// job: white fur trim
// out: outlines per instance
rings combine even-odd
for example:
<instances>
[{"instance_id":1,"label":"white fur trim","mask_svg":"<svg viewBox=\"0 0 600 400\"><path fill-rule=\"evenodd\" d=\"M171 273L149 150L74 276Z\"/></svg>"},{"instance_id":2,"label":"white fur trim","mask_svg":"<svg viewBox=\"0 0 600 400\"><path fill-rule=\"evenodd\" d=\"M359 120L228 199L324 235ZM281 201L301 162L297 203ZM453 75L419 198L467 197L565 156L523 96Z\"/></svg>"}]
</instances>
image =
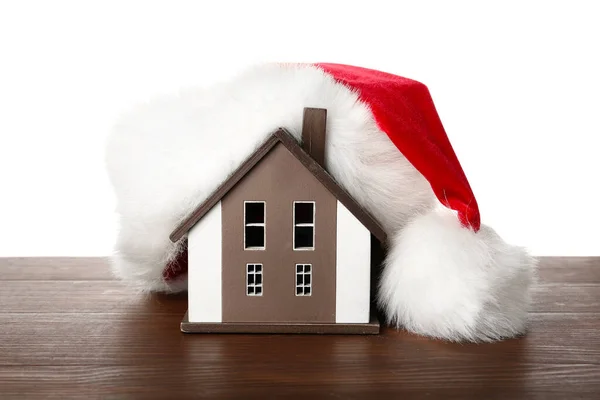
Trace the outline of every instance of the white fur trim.
<instances>
[{"instance_id":1,"label":"white fur trim","mask_svg":"<svg viewBox=\"0 0 600 400\"><path fill-rule=\"evenodd\" d=\"M536 261L524 249L505 243L490 227L483 225L478 233L462 227L455 213L443 207L417 217L393 238L380 285L379 302L383 307L390 322L418 334L455 341L490 341L514 336L525 331L530 298L529 289L534 281Z\"/></svg>"},{"instance_id":2,"label":"white fur trim","mask_svg":"<svg viewBox=\"0 0 600 400\"><path fill-rule=\"evenodd\" d=\"M168 237L171 229L211 192L278 127L285 127L298 139L301 134L303 107L322 107L328 110L327 130L328 134L326 167L336 179L358 202L378 219L388 233L397 231L413 213L431 208L435 198L427 181L402 155L384 133L379 130L367 106L358 100L357 95L315 66L267 64L250 69L231 81L206 89L196 89L154 100L131 111L118 122L109 138L106 157L109 176L115 189L120 226L113 263L116 274L133 284L152 290L180 290L182 286L172 287L162 281L162 272L168 260L173 259L179 249L170 243Z\"/></svg>"},{"instance_id":3,"label":"white fur trim","mask_svg":"<svg viewBox=\"0 0 600 400\"><path fill-rule=\"evenodd\" d=\"M113 274L134 290L143 293L158 292L175 293L187 290L187 276L182 276L172 281L165 282L161 274L156 274L156 272L150 268L146 269L144 267L152 265L141 262L133 262L117 254L111 258Z\"/></svg>"}]
</instances>

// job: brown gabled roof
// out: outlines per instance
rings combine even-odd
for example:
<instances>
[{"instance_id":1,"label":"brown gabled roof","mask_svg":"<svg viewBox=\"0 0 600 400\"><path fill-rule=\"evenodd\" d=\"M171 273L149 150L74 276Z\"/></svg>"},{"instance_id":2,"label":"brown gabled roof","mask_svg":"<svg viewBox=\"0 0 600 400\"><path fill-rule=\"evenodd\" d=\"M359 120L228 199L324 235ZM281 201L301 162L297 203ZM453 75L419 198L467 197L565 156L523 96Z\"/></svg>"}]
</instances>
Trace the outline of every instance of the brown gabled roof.
<instances>
[{"instance_id":1,"label":"brown gabled roof","mask_svg":"<svg viewBox=\"0 0 600 400\"><path fill-rule=\"evenodd\" d=\"M170 236L172 242L178 241L211 209L257 164L279 143L283 145L356 217L382 244L386 242L386 234L376 220L365 210L330 176L328 172L307 153L300 146L292 136L285 129L279 129L266 140L230 177L173 230Z\"/></svg>"}]
</instances>

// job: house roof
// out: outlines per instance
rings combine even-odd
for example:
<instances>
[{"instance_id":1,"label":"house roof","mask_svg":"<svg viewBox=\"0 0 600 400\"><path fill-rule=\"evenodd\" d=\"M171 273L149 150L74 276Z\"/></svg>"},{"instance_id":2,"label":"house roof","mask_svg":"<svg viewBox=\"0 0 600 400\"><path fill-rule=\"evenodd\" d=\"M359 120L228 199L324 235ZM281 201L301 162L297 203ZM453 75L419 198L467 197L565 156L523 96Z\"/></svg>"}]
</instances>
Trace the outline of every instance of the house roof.
<instances>
[{"instance_id":1,"label":"house roof","mask_svg":"<svg viewBox=\"0 0 600 400\"><path fill-rule=\"evenodd\" d=\"M377 221L352 198L330 175L325 169L308 154L286 130L280 129L273 134L250 156L203 202L196 207L173 231L170 235L170 241L175 242L180 239L201 219L256 165L278 144L280 143L306 167L356 218L382 243L386 243L386 234Z\"/></svg>"}]
</instances>

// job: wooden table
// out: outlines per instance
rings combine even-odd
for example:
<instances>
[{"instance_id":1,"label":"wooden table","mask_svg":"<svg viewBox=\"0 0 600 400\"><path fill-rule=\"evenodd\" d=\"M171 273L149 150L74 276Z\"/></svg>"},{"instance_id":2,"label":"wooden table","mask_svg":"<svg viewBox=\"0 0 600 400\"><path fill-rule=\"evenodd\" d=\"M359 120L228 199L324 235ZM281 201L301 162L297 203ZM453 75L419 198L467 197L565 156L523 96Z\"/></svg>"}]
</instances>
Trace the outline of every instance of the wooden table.
<instances>
[{"instance_id":1,"label":"wooden table","mask_svg":"<svg viewBox=\"0 0 600 400\"><path fill-rule=\"evenodd\" d=\"M377 336L219 335L186 335L179 332L179 323L186 310L186 296L144 295L133 293L111 277L106 259L88 258L0 258L0 399L49 397L72 398L234 398L322 398L349 399L410 398L553 399L600 398L600 258L544 258L540 267L540 284L536 289L530 332L524 337L493 344L449 344L390 329Z\"/></svg>"}]
</instances>

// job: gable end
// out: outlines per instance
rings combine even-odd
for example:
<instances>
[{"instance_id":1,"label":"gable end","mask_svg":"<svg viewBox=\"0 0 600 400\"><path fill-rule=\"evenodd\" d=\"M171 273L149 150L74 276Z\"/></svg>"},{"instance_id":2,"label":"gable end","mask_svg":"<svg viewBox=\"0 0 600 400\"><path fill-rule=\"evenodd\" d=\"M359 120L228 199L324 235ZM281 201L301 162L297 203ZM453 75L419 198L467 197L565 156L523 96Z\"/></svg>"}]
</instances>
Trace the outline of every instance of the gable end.
<instances>
[{"instance_id":1,"label":"gable end","mask_svg":"<svg viewBox=\"0 0 600 400\"><path fill-rule=\"evenodd\" d=\"M387 238L386 233L376 220L353 199L331 176L327 171L306 152L286 130L280 129L273 134L245 161L234 171L226 181L222 184L202 203L174 229L169 238L173 242L177 242L202 218L257 164L272 150L274 146L280 143L310 171L320 183L328 189L379 241L385 245Z\"/></svg>"}]
</instances>

